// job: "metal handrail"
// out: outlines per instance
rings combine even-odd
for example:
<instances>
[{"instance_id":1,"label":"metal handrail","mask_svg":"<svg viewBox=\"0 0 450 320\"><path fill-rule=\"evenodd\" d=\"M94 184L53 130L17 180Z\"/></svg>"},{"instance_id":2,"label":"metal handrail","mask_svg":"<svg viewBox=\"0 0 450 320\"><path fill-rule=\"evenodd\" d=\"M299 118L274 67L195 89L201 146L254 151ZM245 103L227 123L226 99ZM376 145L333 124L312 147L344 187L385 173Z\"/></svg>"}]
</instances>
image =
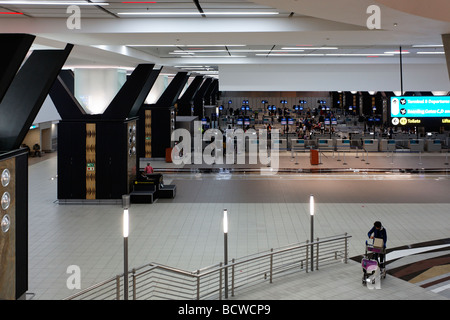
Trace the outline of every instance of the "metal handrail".
<instances>
[{"instance_id":1,"label":"metal handrail","mask_svg":"<svg viewBox=\"0 0 450 320\"><path fill-rule=\"evenodd\" d=\"M311 251L314 255L315 270L319 270L319 260L321 267L340 261L347 263L348 257L348 240L351 236L345 234L339 236L329 237L308 242L290 245L247 256L222 263L206 267L192 272L155 263L151 263L132 269L129 273L129 289L132 299L190 299L194 300L215 299L222 299L222 292L227 284L233 297L236 290L267 281L272 284L274 276L280 276L285 273L303 270L310 273ZM80 299L120 299L124 292L123 283L124 274L120 274L79 292L67 298L67 300ZM226 270L231 275L229 284L223 283ZM341 242L344 241L343 248Z\"/></svg>"}]
</instances>

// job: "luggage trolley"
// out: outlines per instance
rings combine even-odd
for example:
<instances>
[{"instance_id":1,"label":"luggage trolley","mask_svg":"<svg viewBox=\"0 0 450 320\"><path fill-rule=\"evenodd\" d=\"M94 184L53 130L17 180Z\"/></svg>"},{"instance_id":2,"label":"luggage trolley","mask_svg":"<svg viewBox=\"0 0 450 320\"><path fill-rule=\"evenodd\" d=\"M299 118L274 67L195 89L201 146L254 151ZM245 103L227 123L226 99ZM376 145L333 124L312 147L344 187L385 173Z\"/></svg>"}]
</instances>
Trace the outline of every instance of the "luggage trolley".
<instances>
[{"instance_id":1,"label":"luggage trolley","mask_svg":"<svg viewBox=\"0 0 450 320\"><path fill-rule=\"evenodd\" d=\"M363 271L362 284L366 286L369 282L372 286L376 284L376 278L386 278L386 250L383 246L383 239L374 238L372 243L366 240L365 247L365 253L361 263ZM379 254L384 254L384 259L383 266L380 265L379 258Z\"/></svg>"}]
</instances>

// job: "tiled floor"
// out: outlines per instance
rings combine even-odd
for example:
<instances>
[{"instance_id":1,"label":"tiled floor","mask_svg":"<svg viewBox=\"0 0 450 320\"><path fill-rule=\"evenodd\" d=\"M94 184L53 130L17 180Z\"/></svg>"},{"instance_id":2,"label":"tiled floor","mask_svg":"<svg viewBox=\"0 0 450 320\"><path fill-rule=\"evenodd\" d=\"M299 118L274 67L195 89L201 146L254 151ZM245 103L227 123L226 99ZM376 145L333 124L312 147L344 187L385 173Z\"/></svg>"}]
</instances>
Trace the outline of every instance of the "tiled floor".
<instances>
[{"instance_id":1,"label":"tiled floor","mask_svg":"<svg viewBox=\"0 0 450 320\"><path fill-rule=\"evenodd\" d=\"M347 233L351 235L349 251L351 256L362 255L367 232L375 220L381 220L388 230L388 246L392 248L450 237L450 179L446 170L433 174L401 174L389 169L420 168L418 155L398 155L392 167L387 154L369 154L370 162L386 170L381 172L363 172L358 170L369 166L359 158L349 157L347 162L353 169L344 173L312 174L293 173L262 177L257 173L240 172L230 173L165 173L164 181L178 185L176 199L161 199L152 204L132 204L130 211L129 262L130 268L154 262L191 271L223 261L222 210L228 208L230 222L229 245L229 257L240 257L268 249L304 241L309 238L310 227L308 199L310 192L317 198L315 224L315 236L322 237ZM29 289L27 299L61 299L75 293L67 288L67 267L77 265L81 270L82 289L123 272L122 205L61 205L56 203L56 158L53 154L29 165ZM232 299L449 299L442 292L435 292L389 275L383 282L381 290L369 290L361 285L361 267L356 261L351 261L307 274L303 273L276 280L273 284L240 292ZM432 156L423 155L422 160L426 167L446 168L444 153ZM297 166L288 153L280 161L284 169ZM168 169L173 167L163 162L152 161L154 168ZM308 167L309 156L305 153L299 161L304 169ZM332 168L332 154L326 160L331 162L321 167ZM339 161L334 160L334 166L343 166Z\"/></svg>"}]
</instances>

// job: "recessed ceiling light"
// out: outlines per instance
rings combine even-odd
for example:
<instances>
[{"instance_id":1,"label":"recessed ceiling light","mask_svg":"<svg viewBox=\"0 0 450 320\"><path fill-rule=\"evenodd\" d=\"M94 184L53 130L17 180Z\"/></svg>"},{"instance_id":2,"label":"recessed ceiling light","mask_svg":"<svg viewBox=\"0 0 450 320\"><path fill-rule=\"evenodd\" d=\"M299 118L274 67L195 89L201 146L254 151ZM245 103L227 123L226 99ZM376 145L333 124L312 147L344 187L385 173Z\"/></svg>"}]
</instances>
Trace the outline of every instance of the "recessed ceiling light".
<instances>
[{"instance_id":1,"label":"recessed ceiling light","mask_svg":"<svg viewBox=\"0 0 450 320\"><path fill-rule=\"evenodd\" d=\"M339 48L337 47L312 47L306 46L308 47L282 47L282 50L316 50L335 50Z\"/></svg>"},{"instance_id":2,"label":"recessed ceiling light","mask_svg":"<svg viewBox=\"0 0 450 320\"><path fill-rule=\"evenodd\" d=\"M433 47L443 47L443 45L439 44L431 44L427 45L414 45L411 47L418 48Z\"/></svg>"},{"instance_id":3,"label":"recessed ceiling light","mask_svg":"<svg viewBox=\"0 0 450 320\"><path fill-rule=\"evenodd\" d=\"M430 55L434 55L434 54L438 55L442 55L446 53L444 52L417 52L417 54Z\"/></svg>"},{"instance_id":4,"label":"recessed ceiling light","mask_svg":"<svg viewBox=\"0 0 450 320\"><path fill-rule=\"evenodd\" d=\"M180 55L188 54L189 55L193 55L196 53L186 52L169 52L169 54Z\"/></svg>"},{"instance_id":5,"label":"recessed ceiling light","mask_svg":"<svg viewBox=\"0 0 450 320\"><path fill-rule=\"evenodd\" d=\"M302 57L306 57L311 56L309 57L316 56L324 56L324 54L305 54L287 53L270 53L266 54L254 54L257 56L278 56L293 57L297 57L301 56Z\"/></svg>"},{"instance_id":6,"label":"recessed ceiling light","mask_svg":"<svg viewBox=\"0 0 450 320\"><path fill-rule=\"evenodd\" d=\"M400 54L400 51L401 50L397 50L395 51L391 51L383 52L386 54ZM401 52L403 54L408 54L411 52L403 50Z\"/></svg>"},{"instance_id":7,"label":"recessed ceiling light","mask_svg":"<svg viewBox=\"0 0 450 320\"><path fill-rule=\"evenodd\" d=\"M187 55L189 56L182 56L180 57L187 58L244 58L247 56L235 55L232 56L228 55L213 56L203 55L205 56L189 55L191 56Z\"/></svg>"},{"instance_id":8,"label":"recessed ceiling light","mask_svg":"<svg viewBox=\"0 0 450 320\"><path fill-rule=\"evenodd\" d=\"M191 53L193 54L198 53L202 53L206 52L210 53L215 52L225 52L227 51L223 49L211 50L204 50L201 49L197 50L174 50L173 52L174 54Z\"/></svg>"},{"instance_id":9,"label":"recessed ceiling light","mask_svg":"<svg viewBox=\"0 0 450 320\"><path fill-rule=\"evenodd\" d=\"M179 44L175 45L171 44L158 44L154 45L146 44L127 44L124 46L144 47L225 47L223 46L230 47L243 47L247 45L229 44L215 44L195 45L185 45Z\"/></svg>"},{"instance_id":10,"label":"recessed ceiling light","mask_svg":"<svg viewBox=\"0 0 450 320\"><path fill-rule=\"evenodd\" d=\"M326 56L355 56L353 57L362 56L372 57L385 56L394 56L394 54L392 53L376 54L378 53L358 53L352 54L346 53L343 53L339 54L326 54Z\"/></svg>"},{"instance_id":11,"label":"recessed ceiling light","mask_svg":"<svg viewBox=\"0 0 450 320\"><path fill-rule=\"evenodd\" d=\"M194 15L198 16L203 15L276 15L280 13L276 12L265 11L255 12L244 12L240 11L232 12L202 12L204 13L198 12L181 12L177 11L171 12L162 12L164 11L156 12L150 12L144 11L146 12L119 12L118 15Z\"/></svg>"}]
</instances>

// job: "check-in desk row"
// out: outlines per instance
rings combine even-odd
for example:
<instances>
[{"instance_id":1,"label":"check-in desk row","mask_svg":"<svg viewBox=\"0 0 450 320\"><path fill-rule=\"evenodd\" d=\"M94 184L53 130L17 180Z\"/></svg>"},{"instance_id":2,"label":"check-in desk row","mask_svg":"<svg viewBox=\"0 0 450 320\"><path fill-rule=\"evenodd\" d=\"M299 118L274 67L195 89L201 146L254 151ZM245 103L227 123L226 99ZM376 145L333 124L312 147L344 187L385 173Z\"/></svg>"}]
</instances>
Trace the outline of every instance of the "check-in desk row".
<instances>
[{"instance_id":1,"label":"check-in desk row","mask_svg":"<svg viewBox=\"0 0 450 320\"><path fill-rule=\"evenodd\" d=\"M442 148L442 142L438 139L412 139L406 140L384 139L367 139L357 140L358 143L354 143L355 141L348 139L325 139L321 138L315 140L291 139L291 148L297 151L314 147L323 150L343 150L350 149L353 147L361 148L369 152L375 152L379 151L384 152L402 150L413 152L421 152L425 151L432 152L440 152Z\"/></svg>"}]
</instances>

